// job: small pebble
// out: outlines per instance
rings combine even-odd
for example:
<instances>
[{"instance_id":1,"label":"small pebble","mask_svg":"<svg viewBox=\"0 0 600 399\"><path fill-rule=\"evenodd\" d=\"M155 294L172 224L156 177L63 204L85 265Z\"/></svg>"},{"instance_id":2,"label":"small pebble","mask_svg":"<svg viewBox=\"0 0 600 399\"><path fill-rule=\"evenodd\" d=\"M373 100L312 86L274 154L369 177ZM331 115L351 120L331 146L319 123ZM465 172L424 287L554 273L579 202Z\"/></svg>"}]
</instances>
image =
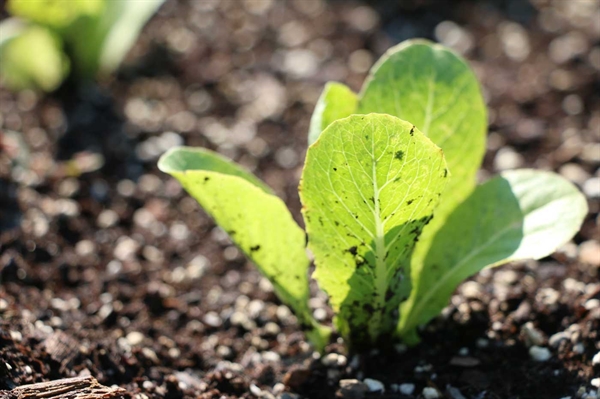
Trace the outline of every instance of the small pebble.
<instances>
[{"instance_id":1,"label":"small pebble","mask_svg":"<svg viewBox=\"0 0 600 399\"><path fill-rule=\"evenodd\" d=\"M138 345L142 343L144 339L144 335L142 333L135 331L133 331L128 334L127 333L126 339L129 345L133 346Z\"/></svg>"},{"instance_id":2,"label":"small pebble","mask_svg":"<svg viewBox=\"0 0 600 399\"><path fill-rule=\"evenodd\" d=\"M211 312L206 313L203 318L203 322L210 327L212 327L216 328L221 326L222 322L219 316L216 312L211 311Z\"/></svg>"},{"instance_id":3,"label":"small pebble","mask_svg":"<svg viewBox=\"0 0 600 399\"><path fill-rule=\"evenodd\" d=\"M115 211L108 209L106 209L101 212L98 216L96 222L99 228L108 228L113 226L117 224L119 220L119 216L118 215Z\"/></svg>"},{"instance_id":4,"label":"small pebble","mask_svg":"<svg viewBox=\"0 0 600 399\"><path fill-rule=\"evenodd\" d=\"M584 242L579 245L579 260L583 263L589 264L595 266L600 266L600 244L595 240L589 240Z\"/></svg>"},{"instance_id":5,"label":"small pebble","mask_svg":"<svg viewBox=\"0 0 600 399\"><path fill-rule=\"evenodd\" d=\"M423 365L419 365L414 368L414 372L417 373L419 373L428 372L432 370L432 365L430 364L427 364Z\"/></svg>"},{"instance_id":6,"label":"small pebble","mask_svg":"<svg viewBox=\"0 0 600 399\"><path fill-rule=\"evenodd\" d=\"M127 179L126 180L122 180L117 183L117 191L121 197L128 197L132 196L135 192L136 188L136 184L132 181Z\"/></svg>"},{"instance_id":7,"label":"small pebble","mask_svg":"<svg viewBox=\"0 0 600 399\"><path fill-rule=\"evenodd\" d=\"M583 185L583 190L586 195L587 196L591 198L599 198L600 196L600 177L593 177L587 180L586 180L584 184Z\"/></svg>"},{"instance_id":8,"label":"small pebble","mask_svg":"<svg viewBox=\"0 0 600 399\"><path fill-rule=\"evenodd\" d=\"M552 356L551 352L546 348L544 347L536 346L532 346L529 350L530 357L535 361L542 362L549 360Z\"/></svg>"},{"instance_id":9,"label":"small pebble","mask_svg":"<svg viewBox=\"0 0 600 399\"><path fill-rule=\"evenodd\" d=\"M128 237L123 237L118 240L113 253L116 258L122 261L127 260L133 257L135 253L139 248L140 245L134 240Z\"/></svg>"},{"instance_id":10,"label":"small pebble","mask_svg":"<svg viewBox=\"0 0 600 399\"><path fill-rule=\"evenodd\" d=\"M562 176L573 182L583 186L584 182L591 177L582 167L577 164L573 163L567 163L560 167L559 172Z\"/></svg>"},{"instance_id":11,"label":"small pebble","mask_svg":"<svg viewBox=\"0 0 600 399\"><path fill-rule=\"evenodd\" d=\"M321 308L318 308L314 310L313 313L314 318L318 321L324 321L327 317L327 313L325 309Z\"/></svg>"},{"instance_id":12,"label":"small pebble","mask_svg":"<svg viewBox=\"0 0 600 399\"><path fill-rule=\"evenodd\" d=\"M339 383L340 389L338 393L342 398L347 399L362 399L369 390L369 386L367 384L355 379L342 379Z\"/></svg>"},{"instance_id":13,"label":"small pebble","mask_svg":"<svg viewBox=\"0 0 600 399\"><path fill-rule=\"evenodd\" d=\"M595 378L591 380L591 385L595 387L600 388L600 378Z\"/></svg>"},{"instance_id":14,"label":"small pebble","mask_svg":"<svg viewBox=\"0 0 600 399\"><path fill-rule=\"evenodd\" d=\"M532 345L541 346L544 342L544 336L542 332L536 328L532 322L527 322L521 327L521 331L525 338L525 342L527 346L534 346Z\"/></svg>"},{"instance_id":15,"label":"small pebble","mask_svg":"<svg viewBox=\"0 0 600 399\"><path fill-rule=\"evenodd\" d=\"M264 329L265 334L272 336L275 336L281 332L281 328L275 323L273 322L269 322L265 324Z\"/></svg>"},{"instance_id":16,"label":"small pebble","mask_svg":"<svg viewBox=\"0 0 600 399\"><path fill-rule=\"evenodd\" d=\"M399 386L399 392L404 395L412 395L415 389L415 384L409 383L404 383Z\"/></svg>"},{"instance_id":17,"label":"small pebble","mask_svg":"<svg viewBox=\"0 0 600 399\"><path fill-rule=\"evenodd\" d=\"M263 353L262 354L262 359L267 362L272 362L276 363L280 361L281 359L279 354L275 352L271 351L267 351Z\"/></svg>"},{"instance_id":18,"label":"small pebble","mask_svg":"<svg viewBox=\"0 0 600 399\"><path fill-rule=\"evenodd\" d=\"M586 301L584 305L585 309L590 310L600 307L600 300L595 298L594 298Z\"/></svg>"},{"instance_id":19,"label":"small pebble","mask_svg":"<svg viewBox=\"0 0 600 399\"><path fill-rule=\"evenodd\" d=\"M379 381L374 379L367 378L362 381L366 384L370 392L385 392L385 388L382 382Z\"/></svg>"},{"instance_id":20,"label":"small pebble","mask_svg":"<svg viewBox=\"0 0 600 399\"><path fill-rule=\"evenodd\" d=\"M500 171L519 168L523 165L524 161L523 156L510 147L502 147L498 152L494 160L494 166L495 170Z\"/></svg>"},{"instance_id":21,"label":"small pebble","mask_svg":"<svg viewBox=\"0 0 600 399\"><path fill-rule=\"evenodd\" d=\"M277 383L273 386L272 391L272 393L276 395L280 394L281 393L285 390L285 385L281 383Z\"/></svg>"},{"instance_id":22,"label":"small pebble","mask_svg":"<svg viewBox=\"0 0 600 399\"><path fill-rule=\"evenodd\" d=\"M555 348L559 346L560 342L564 340L568 340L570 335L563 331L564 332L559 332L554 334L550 337L548 342L550 346Z\"/></svg>"},{"instance_id":23,"label":"small pebble","mask_svg":"<svg viewBox=\"0 0 600 399\"><path fill-rule=\"evenodd\" d=\"M458 388L453 387L449 385L446 388L447 394L453 399L466 399L465 397Z\"/></svg>"},{"instance_id":24,"label":"small pebble","mask_svg":"<svg viewBox=\"0 0 600 399\"><path fill-rule=\"evenodd\" d=\"M595 365L593 366L600 365L600 352L599 352L595 354L592 360L592 364Z\"/></svg>"},{"instance_id":25,"label":"small pebble","mask_svg":"<svg viewBox=\"0 0 600 399\"><path fill-rule=\"evenodd\" d=\"M577 353L578 354L583 354L585 351L585 345L584 347L583 343L578 343L573 346L573 352Z\"/></svg>"},{"instance_id":26,"label":"small pebble","mask_svg":"<svg viewBox=\"0 0 600 399\"><path fill-rule=\"evenodd\" d=\"M21 333L19 331L15 331L11 330L10 333L11 339L17 342L21 342L23 338Z\"/></svg>"},{"instance_id":27,"label":"small pebble","mask_svg":"<svg viewBox=\"0 0 600 399\"><path fill-rule=\"evenodd\" d=\"M95 245L92 241L88 240L80 240L75 246L75 251L78 255L83 257L91 255L95 252Z\"/></svg>"},{"instance_id":28,"label":"small pebble","mask_svg":"<svg viewBox=\"0 0 600 399\"><path fill-rule=\"evenodd\" d=\"M259 387L254 384L251 384L249 388L251 393L255 396L257 397L261 397L262 395L262 391Z\"/></svg>"},{"instance_id":29,"label":"small pebble","mask_svg":"<svg viewBox=\"0 0 600 399\"><path fill-rule=\"evenodd\" d=\"M435 399L440 397L438 392L435 388L429 387L425 387L422 392L423 397L426 399Z\"/></svg>"},{"instance_id":30,"label":"small pebble","mask_svg":"<svg viewBox=\"0 0 600 399\"><path fill-rule=\"evenodd\" d=\"M324 366L329 367L336 367L340 365L340 363L344 363L342 364L345 365L346 361L345 357L336 353L330 353L325 356L321 358L321 362ZM341 361L340 358L344 358Z\"/></svg>"}]
</instances>

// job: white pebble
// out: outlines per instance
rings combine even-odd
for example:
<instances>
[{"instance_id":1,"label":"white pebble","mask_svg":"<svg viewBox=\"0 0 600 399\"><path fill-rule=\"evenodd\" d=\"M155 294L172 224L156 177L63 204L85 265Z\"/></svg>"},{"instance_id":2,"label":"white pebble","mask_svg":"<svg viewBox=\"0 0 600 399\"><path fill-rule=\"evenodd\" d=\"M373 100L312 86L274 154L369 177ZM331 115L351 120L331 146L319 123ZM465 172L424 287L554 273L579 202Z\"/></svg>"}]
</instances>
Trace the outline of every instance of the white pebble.
<instances>
[{"instance_id":1,"label":"white pebble","mask_svg":"<svg viewBox=\"0 0 600 399\"><path fill-rule=\"evenodd\" d=\"M573 346L573 352L577 353L578 354L583 354L585 351L585 345L584 347L583 343L578 343Z\"/></svg>"},{"instance_id":2,"label":"white pebble","mask_svg":"<svg viewBox=\"0 0 600 399\"><path fill-rule=\"evenodd\" d=\"M570 335L563 331L564 332L559 332L554 334L549 338L549 342L550 346L554 347L558 347L560 343L564 340L568 340Z\"/></svg>"},{"instance_id":3,"label":"white pebble","mask_svg":"<svg viewBox=\"0 0 600 399\"><path fill-rule=\"evenodd\" d=\"M525 341L528 346L534 345L538 346L544 344L544 336L542 332L536 328L532 322L527 322L522 326L521 331L525 336Z\"/></svg>"},{"instance_id":4,"label":"white pebble","mask_svg":"<svg viewBox=\"0 0 600 399\"><path fill-rule=\"evenodd\" d=\"M595 387L600 388L600 378L595 378L591 380L591 385Z\"/></svg>"},{"instance_id":5,"label":"white pebble","mask_svg":"<svg viewBox=\"0 0 600 399\"><path fill-rule=\"evenodd\" d=\"M595 365L600 365L600 352L599 352L595 354L592 360L592 364Z\"/></svg>"},{"instance_id":6,"label":"white pebble","mask_svg":"<svg viewBox=\"0 0 600 399\"><path fill-rule=\"evenodd\" d=\"M512 169L515 169L521 166L524 162L522 155L516 152L513 148L509 147L502 147L498 152L494 160L494 166L495 170L500 171Z\"/></svg>"},{"instance_id":7,"label":"white pebble","mask_svg":"<svg viewBox=\"0 0 600 399\"><path fill-rule=\"evenodd\" d=\"M600 177L594 177L585 181L583 185L583 190L586 195L591 198L596 198L600 197Z\"/></svg>"},{"instance_id":8,"label":"white pebble","mask_svg":"<svg viewBox=\"0 0 600 399\"><path fill-rule=\"evenodd\" d=\"M551 352L546 348L537 346L532 346L529 350L530 357L534 360L540 362L544 362L550 359L552 356Z\"/></svg>"},{"instance_id":9,"label":"white pebble","mask_svg":"<svg viewBox=\"0 0 600 399\"><path fill-rule=\"evenodd\" d=\"M88 240L80 240L75 246L75 251L78 255L83 257L91 255L95 252L95 245L92 241Z\"/></svg>"},{"instance_id":10,"label":"white pebble","mask_svg":"<svg viewBox=\"0 0 600 399\"><path fill-rule=\"evenodd\" d=\"M143 342L145 336L141 333L136 331L131 331L126 337L127 343L132 346L138 345Z\"/></svg>"},{"instance_id":11,"label":"white pebble","mask_svg":"<svg viewBox=\"0 0 600 399\"><path fill-rule=\"evenodd\" d=\"M271 351L267 351L262 353L262 359L266 362L275 362L275 363L280 361L280 356L278 353Z\"/></svg>"},{"instance_id":12,"label":"white pebble","mask_svg":"<svg viewBox=\"0 0 600 399\"><path fill-rule=\"evenodd\" d=\"M113 226L117 224L119 220L119 216L118 215L115 211L108 209L106 209L101 212L98 216L96 223L97 223L98 227L103 228L108 228Z\"/></svg>"},{"instance_id":13,"label":"white pebble","mask_svg":"<svg viewBox=\"0 0 600 399\"><path fill-rule=\"evenodd\" d=\"M377 392L377 391L381 392L385 392L385 388L382 382L379 381L374 379L367 378L362 381L366 384L370 392Z\"/></svg>"},{"instance_id":14,"label":"white pebble","mask_svg":"<svg viewBox=\"0 0 600 399\"><path fill-rule=\"evenodd\" d=\"M399 386L399 392L404 395L412 395L415 389L415 385L410 383L404 383Z\"/></svg>"},{"instance_id":15,"label":"white pebble","mask_svg":"<svg viewBox=\"0 0 600 399\"><path fill-rule=\"evenodd\" d=\"M316 320L320 321L324 321L327 317L327 313L325 309L321 308L318 308L313 311L313 315Z\"/></svg>"},{"instance_id":16,"label":"white pebble","mask_svg":"<svg viewBox=\"0 0 600 399\"><path fill-rule=\"evenodd\" d=\"M135 253L139 248L139 243L132 239L128 237L122 237L118 240L113 252L114 256L118 259L122 261L127 260L133 257Z\"/></svg>"},{"instance_id":17,"label":"white pebble","mask_svg":"<svg viewBox=\"0 0 600 399\"><path fill-rule=\"evenodd\" d=\"M250 385L250 390L253 395L257 397L261 397L262 395L262 390L257 386L253 384Z\"/></svg>"},{"instance_id":18,"label":"white pebble","mask_svg":"<svg viewBox=\"0 0 600 399\"><path fill-rule=\"evenodd\" d=\"M336 353L330 353L325 356L321 358L321 362L324 366L328 367L337 366L338 360L338 356L340 356Z\"/></svg>"},{"instance_id":19,"label":"white pebble","mask_svg":"<svg viewBox=\"0 0 600 399\"><path fill-rule=\"evenodd\" d=\"M439 398L439 394L437 390L435 388L429 387L425 387L422 392L423 397L426 399L434 399Z\"/></svg>"}]
</instances>

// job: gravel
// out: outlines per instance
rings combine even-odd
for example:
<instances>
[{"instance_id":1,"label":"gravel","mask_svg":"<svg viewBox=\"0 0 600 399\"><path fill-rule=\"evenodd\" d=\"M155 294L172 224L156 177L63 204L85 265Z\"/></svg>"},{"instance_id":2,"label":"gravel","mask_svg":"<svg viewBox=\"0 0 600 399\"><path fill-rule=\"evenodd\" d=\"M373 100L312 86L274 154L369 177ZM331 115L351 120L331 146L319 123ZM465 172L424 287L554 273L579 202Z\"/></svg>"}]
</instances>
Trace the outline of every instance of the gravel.
<instances>
[{"instance_id":1,"label":"gravel","mask_svg":"<svg viewBox=\"0 0 600 399\"><path fill-rule=\"evenodd\" d=\"M535 346L530 347L529 351L530 357L534 360L538 362L544 362L548 360L552 357L551 353L547 348L533 345Z\"/></svg>"}]
</instances>

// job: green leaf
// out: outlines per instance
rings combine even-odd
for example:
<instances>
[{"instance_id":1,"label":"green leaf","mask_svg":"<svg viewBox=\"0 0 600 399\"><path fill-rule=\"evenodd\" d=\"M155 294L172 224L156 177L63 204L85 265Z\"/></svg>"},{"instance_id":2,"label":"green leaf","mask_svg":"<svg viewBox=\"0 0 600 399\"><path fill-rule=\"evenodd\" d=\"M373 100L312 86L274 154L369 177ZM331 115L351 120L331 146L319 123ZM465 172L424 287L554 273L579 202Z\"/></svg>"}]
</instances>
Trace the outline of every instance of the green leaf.
<instances>
[{"instance_id":1,"label":"green leaf","mask_svg":"<svg viewBox=\"0 0 600 399\"><path fill-rule=\"evenodd\" d=\"M315 142L323 130L334 121L348 116L356 112L358 97L350 88L340 83L330 82L326 85L321 95L318 100L311 118L309 131L308 144L310 145Z\"/></svg>"},{"instance_id":2,"label":"green leaf","mask_svg":"<svg viewBox=\"0 0 600 399\"><path fill-rule=\"evenodd\" d=\"M352 346L372 345L381 337L393 333L397 321L394 316L401 301L406 298L410 290L409 266L412 249L422 230L432 216L432 212L444 187L448 173L442 151L411 124L389 115L372 114L368 115L354 115L332 123L309 149L301 181L300 192L310 248L314 254L316 266L314 277L329 295L331 304L337 315L337 324L341 333Z\"/></svg>"},{"instance_id":3,"label":"green leaf","mask_svg":"<svg viewBox=\"0 0 600 399\"><path fill-rule=\"evenodd\" d=\"M69 72L69 62L62 50L62 43L59 37L44 27L32 25L25 27L12 38L3 43L0 47L0 72L6 85L15 91L28 88L36 89L38 88L48 92L55 90L62 82Z\"/></svg>"},{"instance_id":4,"label":"green leaf","mask_svg":"<svg viewBox=\"0 0 600 399\"><path fill-rule=\"evenodd\" d=\"M39 24L49 26L55 28L64 28L77 18L83 15L97 15L102 11L104 4L104 0L79 0L75 1L71 0L10 0L7 5L7 9L11 14ZM112 0L108 2L115 2Z\"/></svg>"},{"instance_id":5,"label":"green leaf","mask_svg":"<svg viewBox=\"0 0 600 399\"><path fill-rule=\"evenodd\" d=\"M457 188L465 179L471 186L475 184L474 176L480 166L485 150L485 139L487 123L486 109L476 77L464 59L445 47L422 40L408 40L387 51L374 66L361 91L358 108L358 113L378 112L396 116L412 123L443 150L453 176L448 189L452 196L458 195L449 187Z\"/></svg>"},{"instance_id":6,"label":"green leaf","mask_svg":"<svg viewBox=\"0 0 600 399\"><path fill-rule=\"evenodd\" d=\"M275 196L267 186L246 170L213 152L197 148L182 147L171 150L162 156L159 162L159 169L176 178L191 196L195 198L205 210L272 283L279 298L294 310L300 322L306 327L313 328L312 337L318 346L324 346L328 337L325 329L317 325L313 319L307 302L309 294L308 275L309 261L305 251L305 233L296 223L282 200Z\"/></svg>"},{"instance_id":7,"label":"green leaf","mask_svg":"<svg viewBox=\"0 0 600 399\"><path fill-rule=\"evenodd\" d=\"M360 94L358 113L377 112L387 113L411 122L443 150L452 176L435 212L435 217L423 232L413 256L411 273L414 279L422 273L421 268L435 234L444 224L447 217L475 188L477 172L483 159L487 126L487 115L479 84L476 77L464 59L445 47L422 40L408 40L389 50L373 68Z\"/></svg>"},{"instance_id":8,"label":"green leaf","mask_svg":"<svg viewBox=\"0 0 600 399\"><path fill-rule=\"evenodd\" d=\"M403 317L400 327L400 334L411 343L415 343L415 329L437 315L447 304L453 292L461 282L484 268L500 265L514 260L545 257L572 238L579 229L587 211L587 203L583 195L570 183L554 173L523 169L506 172L478 187L449 217L446 223L435 236L421 273L415 276L410 299L402 305Z\"/></svg>"},{"instance_id":9,"label":"green leaf","mask_svg":"<svg viewBox=\"0 0 600 399\"><path fill-rule=\"evenodd\" d=\"M103 12L91 18L83 18L78 20L71 26L66 34L66 40L71 45L78 73L82 76L89 78L94 77L97 73L108 74L116 70L135 42L142 29L146 23L162 4L165 0L123 0L115 1L111 0L106 2Z\"/></svg>"}]
</instances>

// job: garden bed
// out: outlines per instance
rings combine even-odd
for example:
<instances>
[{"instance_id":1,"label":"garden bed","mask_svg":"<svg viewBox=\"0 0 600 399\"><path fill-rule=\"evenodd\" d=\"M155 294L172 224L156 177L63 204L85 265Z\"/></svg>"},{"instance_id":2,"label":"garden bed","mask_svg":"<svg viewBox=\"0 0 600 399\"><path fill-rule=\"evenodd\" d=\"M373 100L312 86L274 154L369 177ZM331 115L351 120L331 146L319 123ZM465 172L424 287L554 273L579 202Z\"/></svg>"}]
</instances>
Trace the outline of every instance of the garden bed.
<instances>
[{"instance_id":1,"label":"garden bed","mask_svg":"<svg viewBox=\"0 0 600 399\"><path fill-rule=\"evenodd\" d=\"M117 384L129 397L144 398L337 397L419 397L428 386L448 398L530 398L591 397L600 366L591 362L599 351L600 311L600 234L597 223L600 206L599 88L600 34L591 23L600 10L577 1L523 7L522 1L456 2L443 7L433 1L398 9L388 1L372 2L372 8L356 3L299 1L277 2L168 2L147 26L119 76L97 88L66 83L56 94L43 98L30 92L15 94L0 90L3 129L22 131L30 151L28 170L13 172L0 163L0 257L1 283L0 390L9 390L30 383L90 375L107 388ZM484 271L460 287L443 313L422 332L423 341L413 349L399 345L392 351L348 354L341 343L330 344L321 358L314 353L287 307L280 305L269 285L174 180L156 170L157 157L174 143L214 148L258 173L285 201L301 224L297 187L306 145L309 118L325 80L341 81L358 91L369 67L390 45L410 37L437 37L448 44L457 43L480 77L490 109L490 136L481 180L500 170L523 167L554 170L579 185L589 199L590 212L574 241L549 258ZM320 319L331 320L325 297L316 290L311 305ZM363 392L362 384L339 381L369 378L383 383L386 392Z\"/></svg>"}]
</instances>

